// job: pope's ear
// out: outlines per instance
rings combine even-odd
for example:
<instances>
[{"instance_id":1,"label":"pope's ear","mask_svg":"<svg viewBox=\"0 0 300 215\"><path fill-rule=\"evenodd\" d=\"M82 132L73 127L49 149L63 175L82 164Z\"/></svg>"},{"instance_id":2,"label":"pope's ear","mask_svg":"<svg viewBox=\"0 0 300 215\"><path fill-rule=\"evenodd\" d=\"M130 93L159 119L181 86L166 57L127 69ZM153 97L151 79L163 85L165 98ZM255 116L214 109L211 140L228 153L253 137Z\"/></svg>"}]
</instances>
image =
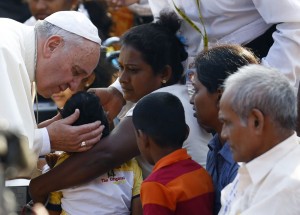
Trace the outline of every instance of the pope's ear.
<instances>
[{"instance_id":1,"label":"pope's ear","mask_svg":"<svg viewBox=\"0 0 300 215\"><path fill-rule=\"evenodd\" d=\"M50 57L51 56L53 52L55 52L57 48L61 46L63 43L63 38L57 35L52 35L54 36L51 36L46 40L43 48L43 52L46 57Z\"/></svg>"}]
</instances>

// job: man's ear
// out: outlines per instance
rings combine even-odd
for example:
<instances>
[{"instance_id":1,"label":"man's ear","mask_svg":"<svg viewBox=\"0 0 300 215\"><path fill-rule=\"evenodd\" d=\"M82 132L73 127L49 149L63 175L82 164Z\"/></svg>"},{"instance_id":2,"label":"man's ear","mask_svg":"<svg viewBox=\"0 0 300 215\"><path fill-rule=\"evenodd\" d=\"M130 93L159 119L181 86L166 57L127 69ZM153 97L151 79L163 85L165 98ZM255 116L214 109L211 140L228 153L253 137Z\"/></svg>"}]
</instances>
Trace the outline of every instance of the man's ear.
<instances>
[{"instance_id":1,"label":"man's ear","mask_svg":"<svg viewBox=\"0 0 300 215\"><path fill-rule=\"evenodd\" d=\"M248 125L252 128L257 132L258 132L260 135L263 131L265 120L264 114L258 109L254 108L255 109L252 109L248 118Z\"/></svg>"},{"instance_id":2,"label":"man's ear","mask_svg":"<svg viewBox=\"0 0 300 215\"><path fill-rule=\"evenodd\" d=\"M44 45L43 48L43 52L45 57L49 57L51 56L53 52L55 52L57 48L63 45L63 39L62 37L57 35L52 35L54 36L51 36L46 40Z\"/></svg>"}]
</instances>

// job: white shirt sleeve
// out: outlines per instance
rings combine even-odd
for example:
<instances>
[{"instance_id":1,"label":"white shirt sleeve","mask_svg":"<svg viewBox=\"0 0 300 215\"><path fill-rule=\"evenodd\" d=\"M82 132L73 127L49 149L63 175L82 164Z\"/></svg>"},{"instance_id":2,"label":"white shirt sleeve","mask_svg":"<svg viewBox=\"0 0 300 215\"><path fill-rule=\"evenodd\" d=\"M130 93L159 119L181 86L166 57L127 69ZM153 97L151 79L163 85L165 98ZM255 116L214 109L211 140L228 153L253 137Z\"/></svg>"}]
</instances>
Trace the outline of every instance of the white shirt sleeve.
<instances>
[{"instance_id":1,"label":"white shirt sleeve","mask_svg":"<svg viewBox=\"0 0 300 215\"><path fill-rule=\"evenodd\" d=\"M44 155L51 152L51 147L50 140L48 132L46 128L42 128L40 129L36 129L35 141L42 142L42 145L39 153L40 157L42 155ZM33 145L37 145L39 144L35 144Z\"/></svg>"},{"instance_id":2,"label":"white shirt sleeve","mask_svg":"<svg viewBox=\"0 0 300 215\"><path fill-rule=\"evenodd\" d=\"M257 0L252 0L255 6L262 17L268 24L277 24L277 31L275 31L273 35L274 43L270 49L266 57L262 60L262 64L277 68L281 72L289 79L291 84L295 87L298 88L300 76L300 62L299 58L300 54L300 1L298 0L263 0L265 1Z\"/></svg>"},{"instance_id":3,"label":"white shirt sleeve","mask_svg":"<svg viewBox=\"0 0 300 215\"><path fill-rule=\"evenodd\" d=\"M110 87L114 87L115 88L120 92L123 94L123 93L119 80L119 78L117 78L114 83L111 84Z\"/></svg>"}]
</instances>

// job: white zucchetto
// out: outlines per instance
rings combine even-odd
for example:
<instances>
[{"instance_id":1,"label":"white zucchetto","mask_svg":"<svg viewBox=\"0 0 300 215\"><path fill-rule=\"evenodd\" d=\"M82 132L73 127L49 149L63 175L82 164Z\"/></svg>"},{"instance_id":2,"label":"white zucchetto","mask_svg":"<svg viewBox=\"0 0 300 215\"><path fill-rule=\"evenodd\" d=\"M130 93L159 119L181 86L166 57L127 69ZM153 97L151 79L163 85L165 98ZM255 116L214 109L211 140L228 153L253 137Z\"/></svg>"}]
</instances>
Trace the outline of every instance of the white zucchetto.
<instances>
[{"instance_id":1,"label":"white zucchetto","mask_svg":"<svg viewBox=\"0 0 300 215\"><path fill-rule=\"evenodd\" d=\"M101 45L101 39L99 38L98 31L97 27L86 17L83 13L75 11L60 11L52 14L44 19L46 21L50 23L67 31L75 34L82 37L94 42L99 43L97 44Z\"/></svg>"}]
</instances>

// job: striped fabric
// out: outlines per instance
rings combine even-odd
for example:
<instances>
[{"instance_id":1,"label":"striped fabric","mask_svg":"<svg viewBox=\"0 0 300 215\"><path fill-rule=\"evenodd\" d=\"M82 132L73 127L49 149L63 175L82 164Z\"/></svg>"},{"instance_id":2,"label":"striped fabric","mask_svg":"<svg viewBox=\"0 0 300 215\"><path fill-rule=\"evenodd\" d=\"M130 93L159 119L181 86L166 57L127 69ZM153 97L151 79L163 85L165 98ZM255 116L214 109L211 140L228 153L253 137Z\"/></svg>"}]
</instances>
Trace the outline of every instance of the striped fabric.
<instances>
[{"instance_id":1,"label":"striped fabric","mask_svg":"<svg viewBox=\"0 0 300 215\"><path fill-rule=\"evenodd\" d=\"M198 214L209 215L213 214L213 184L211 178L204 168L197 163L193 161L186 151L186 149L179 149L159 160L154 167L152 174L142 183L141 190L141 198L143 206L144 215L148 215L153 214L157 215L164 214L184 214L193 215Z\"/></svg>"}]
</instances>

